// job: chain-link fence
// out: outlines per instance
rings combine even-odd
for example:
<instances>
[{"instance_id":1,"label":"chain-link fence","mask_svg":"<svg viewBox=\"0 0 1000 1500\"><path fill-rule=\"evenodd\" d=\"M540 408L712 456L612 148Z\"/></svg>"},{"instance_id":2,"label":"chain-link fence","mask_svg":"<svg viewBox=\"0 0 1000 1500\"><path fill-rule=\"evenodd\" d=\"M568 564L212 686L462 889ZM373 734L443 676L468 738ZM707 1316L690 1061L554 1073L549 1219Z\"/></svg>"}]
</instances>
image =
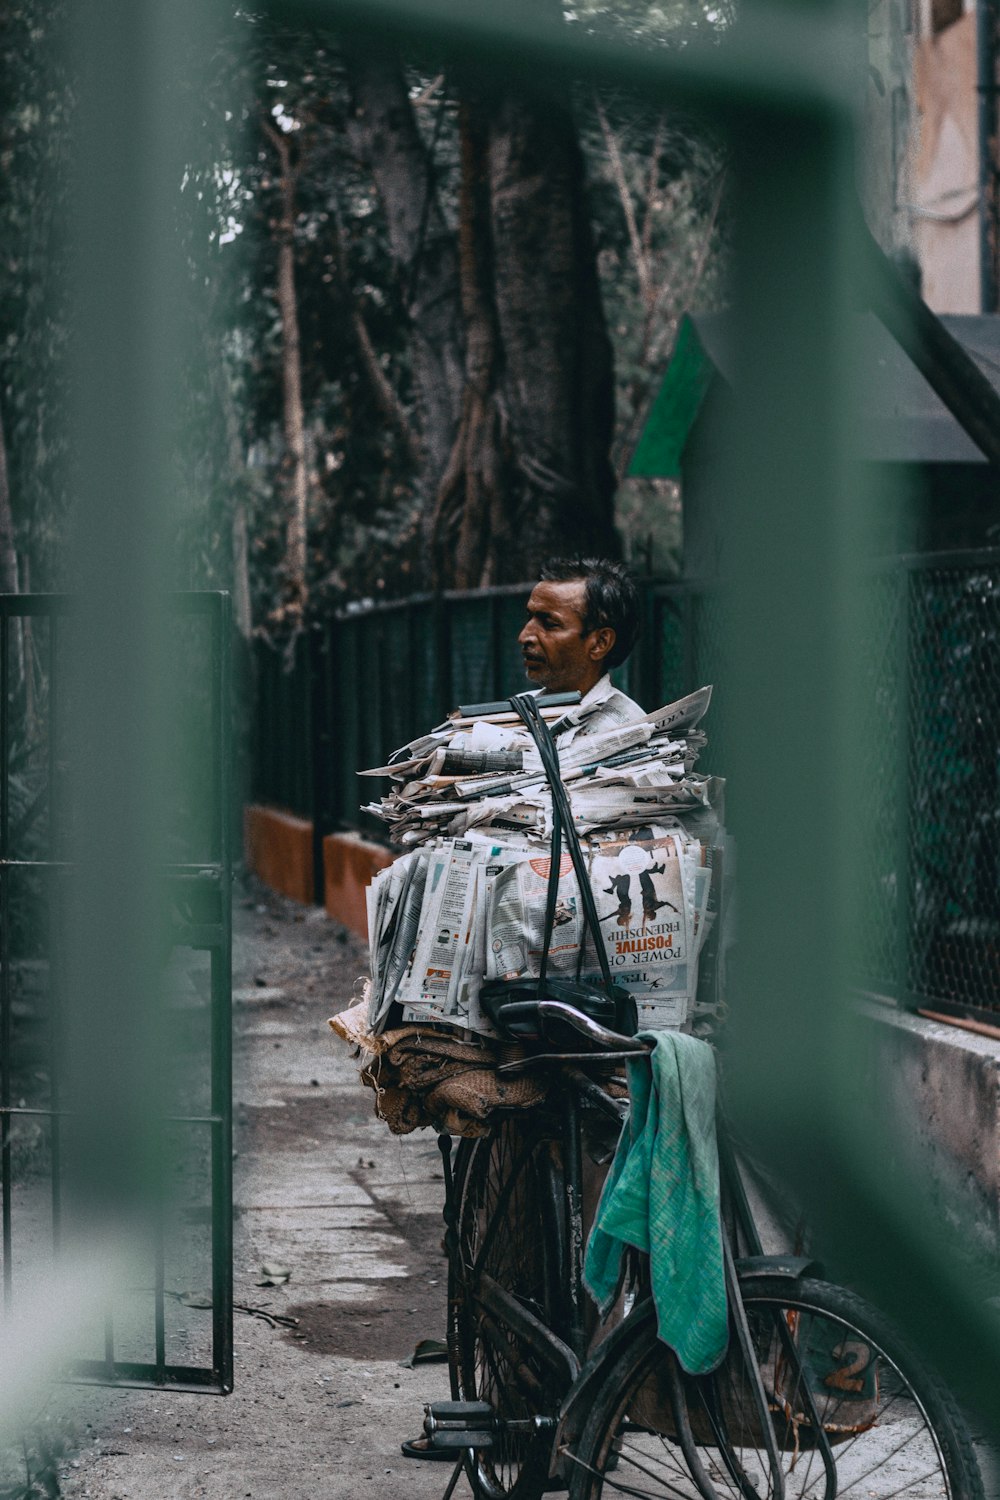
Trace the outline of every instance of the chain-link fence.
<instances>
[{"instance_id":1,"label":"chain-link fence","mask_svg":"<svg viewBox=\"0 0 1000 1500\"><path fill-rule=\"evenodd\" d=\"M901 591L907 613L908 706L906 851L909 873L903 983L909 993L952 1005L1000 1010L1000 704L1000 553L970 558L951 557L907 570Z\"/></svg>"},{"instance_id":2,"label":"chain-link fence","mask_svg":"<svg viewBox=\"0 0 1000 1500\"><path fill-rule=\"evenodd\" d=\"M858 789L867 831L859 868L860 988L910 1004L964 1014L1000 1012L1000 551L894 559L872 571L863 594L868 651L862 688L867 715ZM323 835L342 826L382 835L381 825L367 824L357 805L378 784L357 782L358 769L383 762L391 750L444 716L456 704L498 699L517 689L522 672L517 640L529 585L463 594L427 595L340 613L299 640L290 664L264 641L257 645L253 797L312 819L318 851ZM638 646L620 675L621 686L648 706L670 701L704 682L724 682L722 594L699 583L643 584L643 629ZM726 774L724 712L714 717L703 768ZM775 767L781 770L780 740L775 742Z\"/></svg>"}]
</instances>

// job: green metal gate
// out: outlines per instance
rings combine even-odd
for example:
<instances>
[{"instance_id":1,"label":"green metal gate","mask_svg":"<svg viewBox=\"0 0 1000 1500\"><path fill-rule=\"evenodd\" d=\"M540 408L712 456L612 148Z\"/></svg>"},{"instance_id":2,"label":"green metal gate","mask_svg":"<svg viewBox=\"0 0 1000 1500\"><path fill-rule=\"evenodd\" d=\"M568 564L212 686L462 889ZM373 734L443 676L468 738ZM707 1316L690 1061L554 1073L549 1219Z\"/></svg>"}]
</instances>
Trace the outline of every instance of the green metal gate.
<instances>
[{"instance_id":1,"label":"green metal gate","mask_svg":"<svg viewBox=\"0 0 1000 1500\"><path fill-rule=\"evenodd\" d=\"M172 699L169 756L175 774L167 792L169 857L161 869L163 928L157 936L159 986L132 1001L149 1013L149 1033L159 1038L161 1083L144 1124L156 1153L145 1176L144 1258L134 1285L125 1286L68 1366L72 1378L107 1383L227 1392L232 1388L231 885L229 762L229 597L221 593L186 593L169 600L168 630L177 681ZM4 1304L9 1308L50 1257L55 1261L79 1211L80 1168L90 1178L75 1146L80 1123L70 1039L90 1023L67 990L62 948L68 889L73 876L72 715L67 710L74 689L65 657L76 614L73 599L54 595L1 595L0 600L0 1157Z\"/></svg>"}]
</instances>

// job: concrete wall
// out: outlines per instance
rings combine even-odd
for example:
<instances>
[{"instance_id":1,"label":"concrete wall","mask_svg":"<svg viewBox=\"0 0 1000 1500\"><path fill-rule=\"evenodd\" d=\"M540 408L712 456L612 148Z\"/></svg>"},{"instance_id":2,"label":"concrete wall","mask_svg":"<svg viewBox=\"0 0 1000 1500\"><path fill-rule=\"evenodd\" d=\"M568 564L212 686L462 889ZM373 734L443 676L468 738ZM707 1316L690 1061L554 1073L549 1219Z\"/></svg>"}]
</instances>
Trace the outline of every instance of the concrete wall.
<instances>
[{"instance_id":1,"label":"concrete wall","mask_svg":"<svg viewBox=\"0 0 1000 1500\"><path fill-rule=\"evenodd\" d=\"M903 1168L910 1168L927 1189L927 1198L937 1219L955 1232L956 1243L972 1254L994 1258L1000 1250L1000 1042L888 1007L870 1005L865 1008L866 1032L871 1042L866 1088L877 1090L881 1113Z\"/></svg>"},{"instance_id":2,"label":"concrete wall","mask_svg":"<svg viewBox=\"0 0 1000 1500\"><path fill-rule=\"evenodd\" d=\"M980 309L979 266L979 219L976 18L968 13L936 35L924 37L917 44L914 61L914 91L918 123L913 156L911 186L915 248L921 266L923 297L934 311L946 313L977 313Z\"/></svg>"},{"instance_id":3,"label":"concrete wall","mask_svg":"<svg viewBox=\"0 0 1000 1500\"><path fill-rule=\"evenodd\" d=\"M923 0L902 4L897 0L874 0L869 9L868 59L858 173L866 217L876 239L888 253L914 256L919 264L924 299L937 313L973 313L980 312L976 28L973 0Z\"/></svg>"},{"instance_id":4,"label":"concrete wall","mask_svg":"<svg viewBox=\"0 0 1000 1500\"><path fill-rule=\"evenodd\" d=\"M910 196L909 171L915 112L913 93L913 32L909 29L910 9L896 0L873 0L869 7L867 68L864 85L862 125L859 142L858 182L867 221L876 239L886 252L914 252L912 225L906 204Z\"/></svg>"}]
</instances>

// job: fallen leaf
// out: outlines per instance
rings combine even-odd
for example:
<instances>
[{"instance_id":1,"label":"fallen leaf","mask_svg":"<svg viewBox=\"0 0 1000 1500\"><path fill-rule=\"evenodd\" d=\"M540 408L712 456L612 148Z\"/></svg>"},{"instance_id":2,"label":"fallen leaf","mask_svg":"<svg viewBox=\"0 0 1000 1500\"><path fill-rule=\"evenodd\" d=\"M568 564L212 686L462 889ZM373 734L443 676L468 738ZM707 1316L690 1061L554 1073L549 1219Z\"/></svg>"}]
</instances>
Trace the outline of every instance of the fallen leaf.
<instances>
[{"instance_id":1,"label":"fallen leaf","mask_svg":"<svg viewBox=\"0 0 1000 1500\"><path fill-rule=\"evenodd\" d=\"M264 1263L261 1268L262 1276L255 1282L259 1286L280 1286L286 1284L290 1279L292 1273L291 1268L274 1263Z\"/></svg>"},{"instance_id":2,"label":"fallen leaf","mask_svg":"<svg viewBox=\"0 0 1000 1500\"><path fill-rule=\"evenodd\" d=\"M412 1368L417 1364L443 1362L447 1361L448 1355L447 1345L443 1340L429 1338L419 1340L411 1354L399 1362L400 1366L404 1368Z\"/></svg>"}]
</instances>

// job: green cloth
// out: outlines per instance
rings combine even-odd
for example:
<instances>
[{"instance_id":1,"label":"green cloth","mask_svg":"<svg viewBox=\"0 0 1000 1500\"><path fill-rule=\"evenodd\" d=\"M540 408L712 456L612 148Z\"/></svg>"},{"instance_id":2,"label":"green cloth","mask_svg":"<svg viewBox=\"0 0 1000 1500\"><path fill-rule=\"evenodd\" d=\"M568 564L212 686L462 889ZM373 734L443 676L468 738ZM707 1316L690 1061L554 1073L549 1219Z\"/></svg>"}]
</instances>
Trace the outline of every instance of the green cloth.
<instances>
[{"instance_id":1,"label":"green cloth","mask_svg":"<svg viewBox=\"0 0 1000 1500\"><path fill-rule=\"evenodd\" d=\"M684 1369L693 1374L706 1373L719 1365L727 1348L728 1326L720 1215L719 1165L715 1127L715 1056L708 1043L679 1033L653 1032L641 1034L656 1043L649 1058L628 1061L631 1108L628 1129L624 1129L601 1197L585 1257L584 1280L604 1316L616 1299L624 1245L631 1245L649 1254L651 1284L660 1338L675 1351Z\"/></svg>"}]
</instances>

